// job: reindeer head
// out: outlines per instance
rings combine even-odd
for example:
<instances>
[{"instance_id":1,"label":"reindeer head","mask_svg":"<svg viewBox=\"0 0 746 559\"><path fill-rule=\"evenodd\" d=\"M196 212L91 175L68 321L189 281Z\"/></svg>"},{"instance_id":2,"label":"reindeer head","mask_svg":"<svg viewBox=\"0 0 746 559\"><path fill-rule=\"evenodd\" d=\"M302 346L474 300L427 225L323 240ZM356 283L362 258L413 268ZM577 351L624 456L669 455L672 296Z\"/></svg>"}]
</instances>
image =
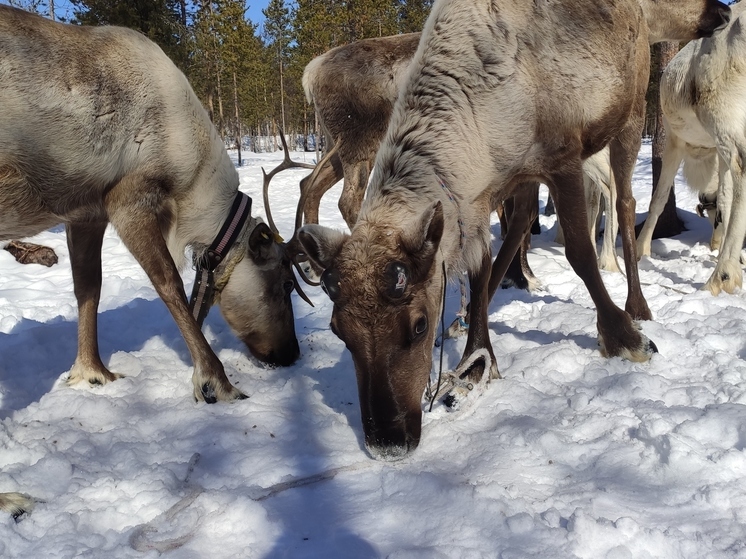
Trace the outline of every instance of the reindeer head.
<instances>
[{"instance_id":1,"label":"reindeer head","mask_svg":"<svg viewBox=\"0 0 746 559\"><path fill-rule=\"evenodd\" d=\"M246 246L239 249L246 251L244 258L237 263L220 295L220 307L225 320L257 359L269 364L284 366L290 365L299 357L300 351L295 332L291 293L296 285L291 264L283 245L275 240L275 236L265 223L258 222L250 233Z\"/></svg>"},{"instance_id":2,"label":"reindeer head","mask_svg":"<svg viewBox=\"0 0 746 559\"><path fill-rule=\"evenodd\" d=\"M315 224L301 227L298 236L309 257L323 269L322 286L334 304L331 321L332 331L345 342L352 355L356 372L366 446L374 457L387 460L399 459L416 448L420 440L422 414L421 399L430 374L433 348L444 279L440 269L441 257L438 250L444 227L443 209L439 201L409 222L359 220L350 236Z\"/></svg>"},{"instance_id":3,"label":"reindeer head","mask_svg":"<svg viewBox=\"0 0 746 559\"><path fill-rule=\"evenodd\" d=\"M711 36L714 32L724 28L730 20L731 11L728 6L717 0L640 0L650 33L650 42L668 41L687 41Z\"/></svg>"}]
</instances>

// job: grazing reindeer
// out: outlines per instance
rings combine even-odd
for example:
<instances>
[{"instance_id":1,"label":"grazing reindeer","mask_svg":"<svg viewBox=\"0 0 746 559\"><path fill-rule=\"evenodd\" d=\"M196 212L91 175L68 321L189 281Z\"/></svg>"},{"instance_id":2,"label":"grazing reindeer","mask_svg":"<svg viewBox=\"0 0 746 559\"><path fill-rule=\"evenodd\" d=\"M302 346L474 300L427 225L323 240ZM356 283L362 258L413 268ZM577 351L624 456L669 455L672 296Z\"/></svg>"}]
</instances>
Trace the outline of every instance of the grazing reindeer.
<instances>
[{"instance_id":1,"label":"grazing reindeer","mask_svg":"<svg viewBox=\"0 0 746 559\"><path fill-rule=\"evenodd\" d=\"M740 258L746 227L746 119L741 108L746 99L746 3L742 1L732 6L733 18L726 29L712 37L689 43L672 60L663 72L660 87L661 105L666 133L660 179L650 205L649 215L638 237L638 255L650 255L653 230L667 199L682 159L684 163L684 175L690 187L700 192L700 199L704 204L716 199L716 211L707 211L714 228L711 248L720 250L716 267L704 287L716 296L723 290L730 293L743 284Z\"/></svg>"},{"instance_id":2,"label":"grazing reindeer","mask_svg":"<svg viewBox=\"0 0 746 559\"><path fill-rule=\"evenodd\" d=\"M335 148L320 161L315 172L302 180L296 229L303 223L318 223L318 211L321 198L337 181L344 177L344 184L338 205L349 228L354 225L378 148L383 138L400 85L407 75L402 69L407 67L415 53L420 32L386 37L366 39L332 49L312 60L304 70L303 83L308 101L314 105L324 134L334 141ZM607 211L607 228L598 262L601 269L619 271L614 245L618 228L615 209L616 197L607 149L586 159L583 165L589 207L589 221L592 225L591 235L595 235L595 223L599 205L599 195L605 198ZM510 284L529 289L538 284L527 262L526 253L531 239L527 235L509 267L505 279ZM563 243L560 226L557 241ZM505 234L505 220L500 220Z\"/></svg>"},{"instance_id":3,"label":"grazing reindeer","mask_svg":"<svg viewBox=\"0 0 746 559\"><path fill-rule=\"evenodd\" d=\"M539 181L548 185L567 239L566 257L586 285L597 308L599 338L603 354L645 361L655 349L630 318L651 316L641 292L629 293L626 313L613 304L603 284L587 230L582 161L608 144L618 192L622 230L633 228L634 202L631 193L631 175L640 144L649 67L649 41L692 39L710 34L727 23L730 8L715 0L450 0L436 0L399 96L358 219L349 235L316 225L304 225L298 235L309 256L323 269L322 283L334 305L330 325L351 352L356 371L366 446L374 457L394 461L417 447L421 433L421 398L431 370L433 342L446 279L466 270L470 278L471 319L465 352L455 374L472 382L499 377L487 325L488 290L491 270L489 220L494 195L505 200L519 185ZM634 239L624 243L628 275L637 273ZM513 254L521 239L513 239ZM515 211L514 222L525 213Z\"/></svg>"},{"instance_id":4,"label":"grazing reindeer","mask_svg":"<svg viewBox=\"0 0 746 559\"><path fill-rule=\"evenodd\" d=\"M0 4L0 240L30 236L63 222L66 227L75 291L79 309L78 352L68 383L104 384L119 378L100 361L97 338L97 312L101 283L101 248L107 222L114 226L125 245L142 266L179 327L194 362L194 398L208 402L227 401L245 397L227 379L223 366L206 340L190 310L179 273L187 245L193 249L200 268L214 273L214 289L225 319L260 361L287 366L299 356L290 295L295 284L287 255L265 224L250 216L250 198L238 192L239 178L210 119L184 76L155 44L137 32L121 28L64 25ZM199 293L208 307L214 297Z\"/></svg>"},{"instance_id":5,"label":"grazing reindeer","mask_svg":"<svg viewBox=\"0 0 746 559\"><path fill-rule=\"evenodd\" d=\"M308 102L314 105L324 134L335 145L318 164L318 173L305 178L300 185L303 201L302 206L306 223L318 223L319 202L324 193L340 180L344 178L343 189L338 206L350 230L355 223L375 157L386 130L398 91L420 38L420 32L394 36L366 39L332 49L312 60L305 68L302 81Z\"/></svg>"},{"instance_id":6,"label":"grazing reindeer","mask_svg":"<svg viewBox=\"0 0 746 559\"><path fill-rule=\"evenodd\" d=\"M296 230L304 223L318 223L319 204L322 197L338 180L345 179L338 206L350 230L355 223L377 152L386 130L400 86L404 82L406 71L416 51L422 33L410 33L399 35L365 39L332 49L312 60L304 70L303 85L308 101L314 105L323 133L335 143L310 175L300 182L301 195L296 216ZM507 283L526 290L539 285L525 258L530 239L527 235L516 256L510 263L505 278ZM265 211L271 216L265 192ZM296 247L295 238L289 244ZM495 207L503 203L496 201Z\"/></svg>"}]
</instances>

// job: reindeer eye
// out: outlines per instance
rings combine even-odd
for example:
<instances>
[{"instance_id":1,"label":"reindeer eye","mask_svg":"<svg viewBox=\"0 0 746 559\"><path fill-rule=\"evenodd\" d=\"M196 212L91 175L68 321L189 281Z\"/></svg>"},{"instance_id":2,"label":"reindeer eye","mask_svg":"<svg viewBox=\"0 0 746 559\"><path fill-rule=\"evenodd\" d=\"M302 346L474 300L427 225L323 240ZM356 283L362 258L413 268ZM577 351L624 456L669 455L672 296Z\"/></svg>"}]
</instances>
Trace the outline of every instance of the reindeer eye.
<instances>
[{"instance_id":1,"label":"reindeer eye","mask_svg":"<svg viewBox=\"0 0 746 559\"><path fill-rule=\"evenodd\" d=\"M421 316L417 321L414 326L414 330L413 330L415 337L419 337L426 332L428 324L427 318L425 316Z\"/></svg>"},{"instance_id":2,"label":"reindeer eye","mask_svg":"<svg viewBox=\"0 0 746 559\"><path fill-rule=\"evenodd\" d=\"M322 288L332 301L335 301L339 296L341 291L340 286L340 281L338 272L334 269L327 269L322 273L320 282Z\"/></svg>"},{"instance_id":3,"label":"reindeer eye","mask_svg":"<svg viewBox=\"0 0 746 559\"><path fill-rule=\"evenodd\" d=\"M404 294L409 281L409 274L405 265L400 262L391 262L386 267L384 274L386 282L386 292L390 298L401 298Z\"/></svg>"}]
</instances>

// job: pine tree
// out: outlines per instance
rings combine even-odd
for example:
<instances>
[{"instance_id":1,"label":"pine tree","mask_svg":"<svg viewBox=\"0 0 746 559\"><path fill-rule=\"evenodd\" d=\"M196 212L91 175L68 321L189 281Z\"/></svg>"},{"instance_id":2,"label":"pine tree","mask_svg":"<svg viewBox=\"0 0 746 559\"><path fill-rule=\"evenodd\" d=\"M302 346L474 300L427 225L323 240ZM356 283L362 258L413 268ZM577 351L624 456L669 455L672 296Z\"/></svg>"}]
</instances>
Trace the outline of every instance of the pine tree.
<instances>
[{"instance_id":1,"label":"pine tree","mask_svg":"<svg viewBox=\"0 0 746 559\"><path fill-rule=\"evenodd\" d=\"M158 44L164 51L183 71L188 65L190 46L188 30L182 22L182 6L180 0L129 0L125 3L118 0L70 0L74 8L74 23L90 25L115 25L136 29Z\"/></svg>"},{"instance_id":2,"label":"pine tree","mask_svg":"<svg viewBox=\"0 0 746 559\"><path fill-rule=\"evenodd\" d=\"M433 0L395 0L398 5L400 26L399 31L403 33L421 31L432 7Z\"/></svg>"},{"instance_id":3,"label":"pine tree","mask_svg":"<svg viewBox=\"0 0 746 559\"><path fill-rule=\"evenodd\" d=\"M273 56L273 65L277 70L279 89L280 115L281 128L284 134L287 129L285 114L285 99L284 72L286 61L289 56L289 47L291 40L291 22L289 11L285 6L284 0L270 0L267 8L262 11L265 17L264 30L264 37Z\"/></svg>"}]
</instances>

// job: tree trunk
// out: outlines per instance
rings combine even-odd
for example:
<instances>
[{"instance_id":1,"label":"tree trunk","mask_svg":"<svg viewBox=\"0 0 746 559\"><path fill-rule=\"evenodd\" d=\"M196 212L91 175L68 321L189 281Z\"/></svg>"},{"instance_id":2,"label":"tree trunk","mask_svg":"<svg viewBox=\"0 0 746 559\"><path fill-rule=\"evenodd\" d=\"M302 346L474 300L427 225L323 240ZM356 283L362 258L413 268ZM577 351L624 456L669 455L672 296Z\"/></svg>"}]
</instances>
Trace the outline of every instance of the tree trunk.
<instances>
[{"instance_id":1,"label":"tree trunk","mask_svg":"<svg viewBox=\"0 0 746 559\"><path fill-rule=\"evenodd\" d=\"M676 211L676 204L674 188L671 188L669 198L654 230L653 238L671 237L680 234L683 230L683 223L679 218ZM653 192L657 188L662 166L662 156L665 143L665 133L659 95L656 99L657 108L656 113L656 127L652 145L652 154ZM658 84L664 69L679 50L678 44L674 42L657 43L653 48L657 51L659 62L656 80Z\"/></svg>"},{"instance_id":2,"label":"tree trunk","mask_svg":"<svg viewBox=\"0 0 746 559\"><path fill-rule=\"evenodd\" d=\"M235 136L237 148L238 162L238 167L242 166L241 126L237 90L237 78L235 68L233 71L233 78L235 118Z\"/></svg>"},{"instance_id":3,"label":"tree trunk","mask_svg":"<svg viewBox=\"0 0 746 559\"><path fill-rule=\"evenodd\" d=\"M285 133L286 129L285 112L285 99L284 86L283 63L281 56L279 62L280 91L281 119L282 129L282 133Z\"/></svg>"}]
</instances>

